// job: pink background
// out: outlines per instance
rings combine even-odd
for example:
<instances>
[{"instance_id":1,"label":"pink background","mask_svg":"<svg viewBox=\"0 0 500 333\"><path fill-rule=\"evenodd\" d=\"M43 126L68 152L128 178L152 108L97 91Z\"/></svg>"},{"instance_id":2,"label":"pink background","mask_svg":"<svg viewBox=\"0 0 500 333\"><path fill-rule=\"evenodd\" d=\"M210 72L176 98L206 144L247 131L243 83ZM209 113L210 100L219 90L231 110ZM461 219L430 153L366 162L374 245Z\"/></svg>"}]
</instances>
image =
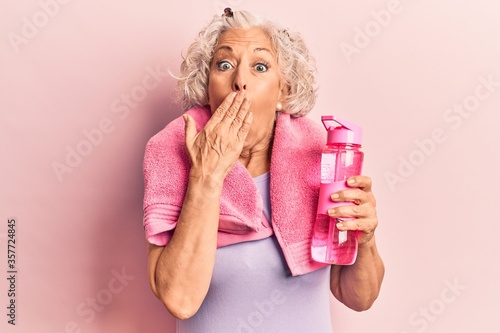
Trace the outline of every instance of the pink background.
<instances>
[{"instance_id":1,"label":"pink background","mask_svg":"<svg viewBox=\"0 0 500 333\"><path fill-rule=\"evenodd\" d=\"M380 297L371 310L358 314L332 300L334 332L410 332L498 332L498 312L500 308L498 220L499 121L500 95L500 6L497 1L321 1L220 0L216 1L70 1L42 0L38 1L3 1L0 5L1 48L0 57L1 135L0 250L0 327L2 332L87 332L154 333L175 331L174 321L150 292L146 272L146 249L142 228L142 156L146 141L180 113L171 90L175 81L166 74L168 69L177 74L182 54L202 26L225 6L250 10L277 20L303 33L318 63L319 100L310 116L319 121L320 115L335 113L364 126L365 174L373 178L379 213L378 243L386 265L386 276ZM17 326L7 324L7 219L17 218ZM75 149L85 156L66 157ZM53 171L69 161L72 166ZM126 94L134 96L126 105Z\"/></svg>"}]
</instances>

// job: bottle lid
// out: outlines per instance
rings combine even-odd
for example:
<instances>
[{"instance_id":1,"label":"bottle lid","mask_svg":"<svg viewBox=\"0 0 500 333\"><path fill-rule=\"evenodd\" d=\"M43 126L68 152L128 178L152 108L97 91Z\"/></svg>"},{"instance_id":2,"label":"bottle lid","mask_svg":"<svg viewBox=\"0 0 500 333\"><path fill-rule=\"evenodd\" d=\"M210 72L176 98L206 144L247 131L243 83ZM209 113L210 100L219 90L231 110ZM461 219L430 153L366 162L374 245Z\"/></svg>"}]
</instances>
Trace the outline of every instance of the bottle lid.
<instances>
[{"instance_id":1,"label":"bottle lid","mask_svg":"<svg viewBox=\"0 0 500 333\"><path fill-rule=\"evenodd\" d=\"M345 143L356 144L361 145L362 139L362 128L358 125L333 115L328 115L320 117L324 126L328 132L327 140L327 144L340 143ZM341 126L331 126L332 121Z\"/></svg>"}]
</instances>

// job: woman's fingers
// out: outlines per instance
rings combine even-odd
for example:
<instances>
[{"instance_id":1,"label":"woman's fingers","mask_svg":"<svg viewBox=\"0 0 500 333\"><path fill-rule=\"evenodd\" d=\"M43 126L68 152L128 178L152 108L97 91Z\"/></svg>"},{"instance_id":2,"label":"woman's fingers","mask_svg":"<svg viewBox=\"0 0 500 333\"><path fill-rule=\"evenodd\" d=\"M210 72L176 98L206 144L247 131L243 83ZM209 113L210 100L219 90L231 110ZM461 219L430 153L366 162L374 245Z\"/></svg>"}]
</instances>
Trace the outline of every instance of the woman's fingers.
<instances>
[{"instance_id":1,"label":"woman's fingers","mask_svg":"<svg viewBox=\"0 0 500 333\"><path fill-rule=\"evenodd\" d=\"M339 219L337 226L339 230L357 230L362 231L360 242L365 242L372 238L374 231L378 224L378 220L376 212L376 201L371 189L372 185L371 178L364 176L356 176L350 178L347 183L351 188L331 194L331 199L336 202L349 202L354 204L338 206L328 210L328 215L335 218Z\"/></svg>"},{"instance_id":2,"label":"woman's fingers","mask_svg":"<svg viewBox=\"0 0 500 333\"><path fill-rule=\"evenodd\" d=\"M238 131L238 139L242 142L244 142L249 131L253 120L253 113L251 112L246 112L243 119L242 124L239 128Z\"/></svg>"},{"instance_id":3,"label":"woman's fingers","mask_svg":"<svg viewBox=\"0 0 500 333\"><path fill-rule=\"evenodd\" d=\"M342 231L345 230L357 230L362 231L366 233L372 233L375 229L377 225L377 223L376 219L364 218L366 219L357 218L359 219L344 219L340 218L339 220L338 218L337 228Z\"/></svg>"},{"instance_id":4,"label":"woman's fingers","mask_svg":"<svg viewBox=\"0 0 500 333\"><path fill-rule=\"evenodd\" d=\"M212 121L218 123L222 120L231 106L232 106L236 99L237 94L236 92L232 92L227 96L226 97L219 107L216 109L211 118Z\"/></svg>"},{"instance_id":5,"label":"woman's fingers","mask_svg":"<svg viewBox=\"0 0 500 333\"><path fill-rule=\"evenodd\" d=\"M350 177L347 181L347 183L349 187L354 187L362 189L364 191L371 191L372 183L372 181L370 177L359 175L360 176L356 176Z\"/></svg>"},{"instance_id":6,"label":"woman's fingers","mask_svg":"<svg viewBox=\"0 0 500 333\"><path fill-rule=\"evenodd\" d=\"M246 99L246 91L241 91L237 93L235 92L230 93L224 100L221 104L215 111L207 124L209 126L211 125L215 127L220 124L224 124L227 126L231 125L234 120L237 116L240 110Z\"/></svg>"},{"instance_id":7,"label":"woman's fingers","mask_svg":"<svg viewBox=\"0 0 500 333\"><path fill-rule=\"evenodd\" d=\"M221 175L225 176L229 171L237 160L243 148L245 140L249 132L253 117L252 113L249 112L250 106L250 102L246 97L246 92L230 93L213 114L207 123L201 131L197 133L195 121L189 115L184 115L185 127L185 143L192 165L192 171L203 174Z\"/></svg>"},{"instance_id":8,"label":"woman's fingers","mask_svg":"<svg viewBox=\"0 0 500 333\"><path fill-rule=\"evenodd\" d=\"M358 189L354 189L352 190L345 190L334 193L331 196L332 201L337 202L352 202L358 205L369 200L368 198L369 196L368 194Z\"/></svg>"},{"instance_id":9,"label":"woman's fingers","mask_svg":"<svg viewBox=\"0 0 500 333\"><path fill-rule=\"evenodd\" d=\"M228 123L226 124L231 125L237 116L240 112L241 109L247 100L246 97L246 93L245 91L241 91L237 93L235 98L234 98L233 102L228 109L223 118L222 121Z\"/></svg>"},{"instance_id":10,"label":"woman's fingers","mask_svg":"<svg viewBox=\"0 0 500 333\"><path fill-rule=\"evenodd\" d=\"M369 217L376 215L375 209L372 205L368 204L361 205L348 205L338 206L334 208L330 208L327 213L332 217L360 218L364 218Z\"/></svg>"},{"instance_id":11,"label":"woman's fingers","mask_svg":"<svg viewBox=\"0 0 500 333\"><path fill-rule=\"evenodd\" d=\"M197 131L196 132L196 127L193 118L189 115L184 113L183 117L185 124L185 138L186 146L191 147L196 137Z\"/></svg>"},{"instance_id":12,"label":"woman's fingers","mask_svg":"<svg viewBox=\"0 0 500 333\"><path fill-rule=\"evenodd\" d=\"M249 112L250 104L250 99L245 98L242 103L230 126L230 129L236 132L237 139L241 141L244 141L248 132L250 128L251 123L253 119L253 115Z\"/></svg>"},{"instance_id":13,"label":"woman's fingers","mask_svg":"<svg viewBox=\"0 0 500 333\"><path fill-rule=\"evenodd\" d=\"M334 193L332 193L331 197L332 201L337 202L352 202L358 205L369 202L375 207L376 205L376 201L371 191L372 183L371 178L366 176L356 176L349 178L347 182L348 186L352 188Z\"/></svg>"}]
</instances>

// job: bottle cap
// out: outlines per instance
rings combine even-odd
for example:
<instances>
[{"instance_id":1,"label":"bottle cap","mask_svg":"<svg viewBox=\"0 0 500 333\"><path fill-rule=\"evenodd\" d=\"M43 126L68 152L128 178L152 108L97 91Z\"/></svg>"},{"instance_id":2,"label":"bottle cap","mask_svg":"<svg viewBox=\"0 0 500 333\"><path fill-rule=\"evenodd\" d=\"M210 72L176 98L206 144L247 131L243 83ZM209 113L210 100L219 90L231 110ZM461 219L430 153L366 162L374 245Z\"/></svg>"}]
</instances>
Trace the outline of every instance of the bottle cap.
<instances>
[{"instance_id":1,"label":"bottle cap","mask_svg":"<svg viewBox=\"0 0 500 333\"><path fill-rule=\"evenodd\" d=\"M356 144L361 145L362 139L362 128L358 125L333 115L328 115L320 117L324 126L328 132L327 140L327 144L340 143L345 143ZM341 126L331 126L332 121Z\"/></svg>"}]
</instances>

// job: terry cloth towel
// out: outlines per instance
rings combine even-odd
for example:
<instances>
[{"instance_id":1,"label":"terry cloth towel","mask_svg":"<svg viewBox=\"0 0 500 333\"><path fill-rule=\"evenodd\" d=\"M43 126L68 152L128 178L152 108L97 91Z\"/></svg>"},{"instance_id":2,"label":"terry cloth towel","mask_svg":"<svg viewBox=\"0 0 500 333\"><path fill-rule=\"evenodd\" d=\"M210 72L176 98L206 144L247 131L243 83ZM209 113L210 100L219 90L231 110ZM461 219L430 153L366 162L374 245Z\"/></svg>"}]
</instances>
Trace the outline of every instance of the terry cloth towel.
<instances>
[{"instance_id":1,"label":"terry cloth towel","mask_svg":"<svg viewBox=\"0 0 500 333\"><path fill-rule=\"evenodd\" d=\"M319 190L321 150L325 142L325 131L320 125L305 117L295 118L280 112L276 122L270 169L270 193L273 229L292 276L308 273L327 265L313 261L310 252L313 225L316 217ZM145 187L144 200L144 225L146 237L149 243L161 246L166 245L172 235L181 210L187 187L190 163L184 144L184 120L180 116L150 139L146 147L143 166ZM217 247L269 237L273 232L262 213L262 201L251 176L243 165L237 161L224 181L220 203L220 214ZM198 132L202 129L211 116L210 108L206 107L194 107L186 112L195 120Z\"/></svg>"}]
</instances>

